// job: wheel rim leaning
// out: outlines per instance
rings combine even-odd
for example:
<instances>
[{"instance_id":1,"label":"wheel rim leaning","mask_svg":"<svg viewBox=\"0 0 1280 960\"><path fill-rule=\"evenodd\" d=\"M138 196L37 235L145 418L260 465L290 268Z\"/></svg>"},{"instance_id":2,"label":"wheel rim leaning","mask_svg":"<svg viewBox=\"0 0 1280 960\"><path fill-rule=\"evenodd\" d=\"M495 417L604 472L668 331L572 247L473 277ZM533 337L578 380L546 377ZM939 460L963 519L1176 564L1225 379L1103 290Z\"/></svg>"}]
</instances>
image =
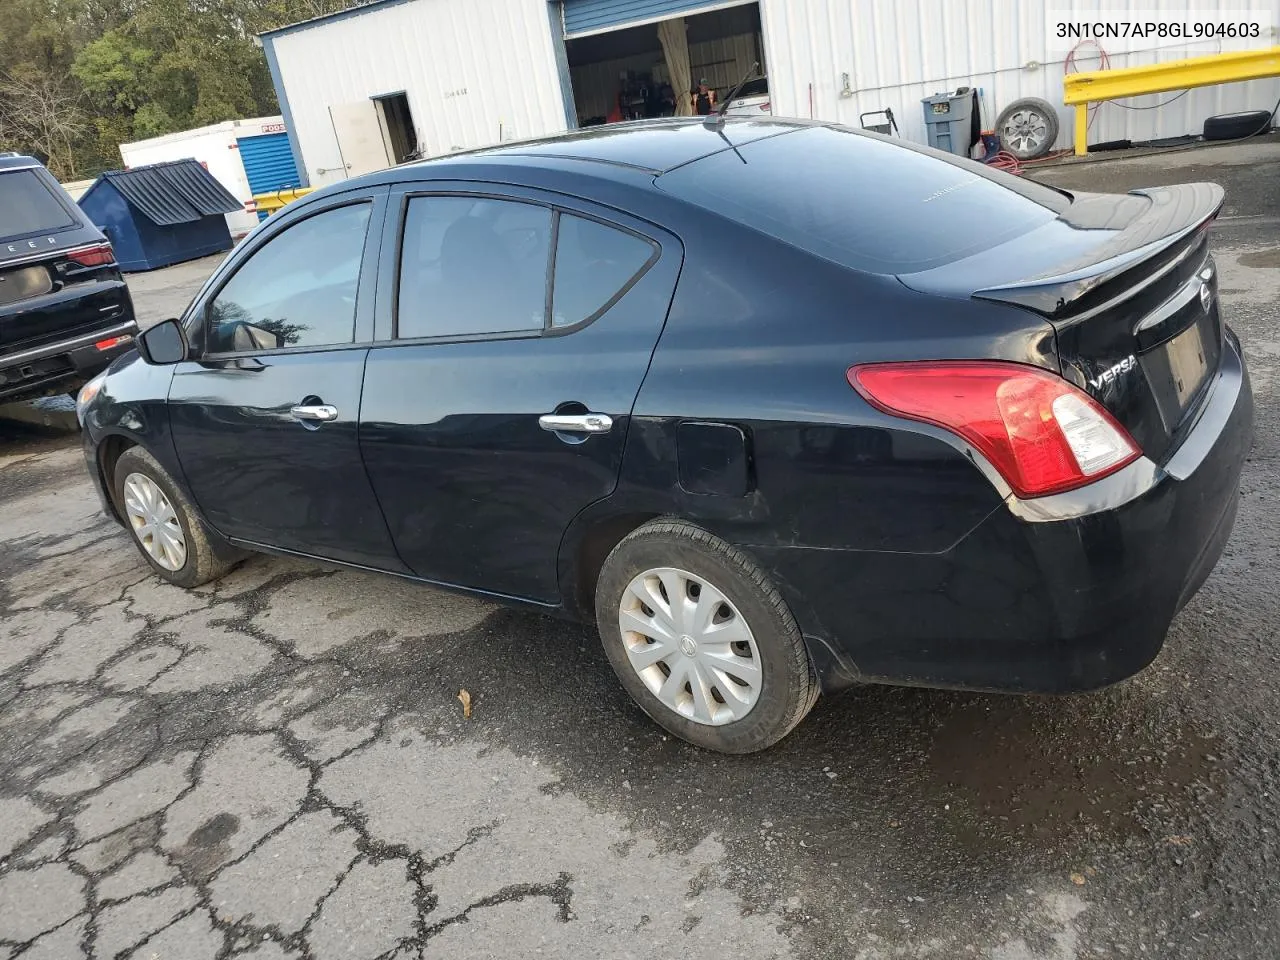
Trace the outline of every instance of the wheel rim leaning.
<instances>
[{"instance_id":1,"label":"wheel rim leaning","mask_svg":"<svg viewBox=\"0 0 1280 960\"><path fill-rule=\"evenodd\" d=\"M732 602L704 578L674 567L648 569L632 579L625 589L619 608L619 623L624 649L633 669L652 694L670 710L699 724L718 726L742 719L756 706L762 687L763 673L759 650L749 625Z\"/></svg>"},{"instance_id":2,"label":"wheel rim leaning","mask_svg":"<svg viewBox=\"0 0 1280 960\"><path fill-rule=\"evenodd\" d=\"M125 479L123 487L125 512L133 533L149 556L164 569L177 572L185 565L187 557L185 538L175 510L161 488L148 476L138 473L131 473Z\"/></svg>"},{"instance_id":3,"label":"wheel rim leaning","mask_svg":"<svg viewBox=\"0 0 1280 960\"><path fill-rule=\"evenodd\" d=\"M1048 121L1035 110L1024 109L1016 112L1007 119L999 132L1002 140L1012 151L1021 156L1030 156L1044 145L1048 134Z\"/></svg>"}]
</instances>

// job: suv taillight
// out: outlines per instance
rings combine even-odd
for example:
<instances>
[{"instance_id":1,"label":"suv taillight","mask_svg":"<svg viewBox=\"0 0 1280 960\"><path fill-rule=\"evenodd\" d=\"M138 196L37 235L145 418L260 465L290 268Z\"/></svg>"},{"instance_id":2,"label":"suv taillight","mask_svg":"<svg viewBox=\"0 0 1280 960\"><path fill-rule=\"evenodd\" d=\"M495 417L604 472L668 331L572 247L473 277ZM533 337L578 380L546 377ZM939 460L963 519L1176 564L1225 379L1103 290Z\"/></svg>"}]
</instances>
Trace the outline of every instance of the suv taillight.
<instances>
[{"instance_id":1,"label":"suv taillight","mask_svg":"<svg viewBox=\"0 0 1280 960\"><path fill-rule=\"evenodd\" d=\"M1019 497L1032 498L1077 488L1119 470L1140 455L1138 447L1122 426L1089 396L1057 375L1018 363L993 361L931 361L860 365L848 369L848 382L869 402L884 412L937 425L963 437L989 460Z\"/></svg>"},{"instance_id":2,"label":"suv taillight","mask_svg":"<svg viewBox=\"0 0 1280 960\"><path fill-rule=\"evenodd\" d=\"M112 263L116 260L110 243L103 243L66 252L67 258L82 266L89 267L100 266Z\"/></svg>"}]
</instances>

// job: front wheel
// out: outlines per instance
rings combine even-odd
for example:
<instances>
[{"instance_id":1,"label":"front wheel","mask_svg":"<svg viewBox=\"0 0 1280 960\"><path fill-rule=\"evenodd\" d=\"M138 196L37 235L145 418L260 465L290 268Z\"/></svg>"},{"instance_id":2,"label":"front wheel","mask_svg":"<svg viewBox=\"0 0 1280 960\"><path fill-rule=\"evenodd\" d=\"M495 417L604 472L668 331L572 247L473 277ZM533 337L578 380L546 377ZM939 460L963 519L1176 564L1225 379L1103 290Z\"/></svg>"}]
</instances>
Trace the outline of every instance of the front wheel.
<instances>
[{"instance_id":1,"label":"front wheel","mask_svg":"<svg viewBox=\"0 0 1280 960\"><path fill-rule=\"evenodd\" d=\"M225 574L232 565L218 558L212 546L209 533L197 513L170 476L153 456L141 447L132 447L121 454L115 466L113 481L117 505L136 546L143 558L156 573L169 582L188 588L199 586Z\"/></svg>"},{"instance_id":2,"label":"front wheel","mask_svg":"<svg viewBox=\"0 0 1280 960\"><path fill-rule=\"evenodd\" d=\"M620 681L645 712L668 731L696 745L721 752L741 754L764 750L789 733L811 709L819 693L818 682L798 627L784 601L762 570L744 553L702 529L685 522L659 520L641 526L618 544L603 564L596 592L597 623L606 653Z\"/></svg>"}]
</instances>

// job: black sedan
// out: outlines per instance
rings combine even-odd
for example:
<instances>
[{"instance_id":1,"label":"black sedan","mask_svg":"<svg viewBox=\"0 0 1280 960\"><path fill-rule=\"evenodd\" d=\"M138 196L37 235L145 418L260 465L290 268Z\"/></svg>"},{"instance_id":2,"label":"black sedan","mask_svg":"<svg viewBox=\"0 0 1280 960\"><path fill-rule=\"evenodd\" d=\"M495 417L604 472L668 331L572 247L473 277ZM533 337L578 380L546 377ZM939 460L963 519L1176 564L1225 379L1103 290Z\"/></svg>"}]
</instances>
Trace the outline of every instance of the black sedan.
<instances>
[{"instance_id":1,"label":"black sedan","mask_svg":"<svg viewBox=\"0 0 1280 960\"><path fill-rule=\"evenodd\" d=\"M87 464L108 513L123 524L158 575L188 588L222 575L248 549L306 556L464 590L595 623L620 681L648 714L680 738L726 752L758 751L785 736L825 692L871 681L1026 693L1081 691L1127 678L1155 658L1172 618L1213 569L1233 526L1240 472L1252 439L1252 398L1238 340L1221 318L1207 229L1224 199L1217 185L1194 184L1114 196L1064 193L920 147L839 127L786 121L715 119L624 125L396 168L320 190L268 221L219 267L182 317L155 327L80 396Z\"/></svg>"}]
</instances>

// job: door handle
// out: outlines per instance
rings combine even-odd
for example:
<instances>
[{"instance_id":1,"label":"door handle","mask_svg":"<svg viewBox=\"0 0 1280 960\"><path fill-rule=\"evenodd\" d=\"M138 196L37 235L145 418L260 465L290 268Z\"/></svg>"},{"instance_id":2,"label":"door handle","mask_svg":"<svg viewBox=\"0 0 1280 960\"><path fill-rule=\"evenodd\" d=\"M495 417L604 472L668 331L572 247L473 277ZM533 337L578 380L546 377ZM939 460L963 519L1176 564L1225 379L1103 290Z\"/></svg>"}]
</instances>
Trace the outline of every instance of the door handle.
<instances>
[{"instance_id":1,"label":"door handle","mask_svg":"<svg viewBox=\"0 0 1280 960\"><path fill-rule=\"evenodd\" d=\"M296 420L308 422L329 422L337 419L339 412L337 408L331 405L318 404L314 405L303 405L293 406L290 411L291 416Z\"/></svg>"},{"instance_id":2,"label":"door handle","mask_svg":"<svg viewBox=\"0 0 1280 960\"><path fill-rule=\"evenodd\" d=\"M539 425L546 431L559 433L564 432L570 433L601 434L610 432L613 421L609 415L601 413L569 414L553 414L539 416Z\"/></svg>"}]
</instances>

